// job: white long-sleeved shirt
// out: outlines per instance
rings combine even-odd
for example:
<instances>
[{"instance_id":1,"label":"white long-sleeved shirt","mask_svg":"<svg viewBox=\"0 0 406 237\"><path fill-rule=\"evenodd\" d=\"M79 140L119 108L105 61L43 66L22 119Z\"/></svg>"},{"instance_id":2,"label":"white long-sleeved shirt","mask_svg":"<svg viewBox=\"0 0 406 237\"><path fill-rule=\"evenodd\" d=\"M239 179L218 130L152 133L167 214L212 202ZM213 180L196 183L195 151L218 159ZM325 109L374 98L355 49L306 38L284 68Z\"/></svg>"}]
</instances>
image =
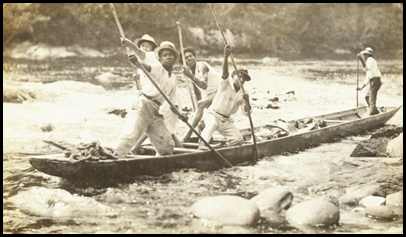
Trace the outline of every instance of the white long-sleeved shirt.
<instances>
[{"instance_id":1,"label":"white long-sleeved shirt","mask_svg":"<svg viewBox=\"0 0 406 237\"><path fill-rule=\"evenodd\" d=\"M170 73L160 64L154 64L150 65L151 69L150 75L163 92L172 102L176 104L177 98L176 99L177 91L177 79L175 73ZM150 97L154 97L159 102L163 103L165 100L161 94L147 77L145 74L141 75L142 93Z\"/></svg>"},{"instance_id":2,"label":"white long-sleeved shirt","mask_svg":"<svg viewBox=\"0 0 406 237\"><path fill-rule=\"evenodd\" d=\"M370 79L376 77L381 77L381 73L377 65L377 64L376 60L372 57L368 57L366 61L366 65L365 68L366 72L366 76L363 84L366 85L368 84Z\"/></svg>"},{"instance_id":3,"label":"white long-sleeved shirt","mask_svg":"<svg viewBox=\"0 0 406 237\"><path fill-rule=\"evenodd\" d=\"M149 51L151 52L145 52L145 57L142 59L140 59L142 63L149 65L156 64L160 64L159 60L156 57L154 51ZM141 79L140 81L141 85L140 84L141 88L143 87L142 83L143 84L145 80L149 83L148 79L146 79L143 71L139 68L134 72L133 76L139 75ZM134 89L136 90L136 94L135 94L137 97L140 91L140 88L138 88L136 81L134 84Z\"/></svg>"}]
</instances>

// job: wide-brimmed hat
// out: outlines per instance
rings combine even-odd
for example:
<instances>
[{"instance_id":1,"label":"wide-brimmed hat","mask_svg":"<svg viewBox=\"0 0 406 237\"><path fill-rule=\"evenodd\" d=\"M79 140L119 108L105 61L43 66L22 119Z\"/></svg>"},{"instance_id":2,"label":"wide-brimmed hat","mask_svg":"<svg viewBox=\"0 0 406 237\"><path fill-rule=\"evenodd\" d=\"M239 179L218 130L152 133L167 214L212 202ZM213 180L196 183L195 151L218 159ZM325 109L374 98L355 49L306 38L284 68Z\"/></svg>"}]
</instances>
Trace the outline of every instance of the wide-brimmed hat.
<instances>
[{"instance_id":1,"label":"wide-brimmed hat","mask_svg":"<svg viewBox=\"0 0 406 237\"><path fill-rule=\"evenodd\" d=\"M172 51L173 52L174 52L176 58L178 58L179 54L179 53L176 49L175 45L172 42L168 41L164 41L162 42L161 42L160 46L155 49L154 51L156 58L159 58L159 55L161 50L168 49Z\"/></svg>"},{"instance_id":2,"label":"wide-brimmed hat","mask_svg":"<svg viewBox=\"0 0 406 237\"><path fill-rule=\"evenodd\" d=\"M360 54L371 55L373 55L373 49L369 47L366 47L365 50L361 51Z\"/></svg>"},{"instance_id":3,"label":"wide-brimmed hat","mask_svg":"<svg viewBox=\"0 0 406 237\"><path fill-rule=\"evenodd\" d=\"M197 54L195 53L197 52L196 49L195 49L192 47L186 47L185 49L184 47L183 53L186 54L184 53L189 52L193 54L195 58Z\"/></svg>"},{"instance_id":4,"label":"wide-brimmed hat","mask_svg":"<svg viewBox=\"0 0 406 237\"><path fill-rule=\"evenodd\" d=\"M157 46L158 48L158 46L155 41L154 38L147 34L144 34L141 38L137 38L134 42L135 45L137 45L137 47L140 47L141 44L145 42L147 42L152 43L153 47L153 51Z\"/></svg>"},{"instance_id":5,"label":"wide-brimmed hat","mask_svg":"<svg viewBox=\"0 0 406 237\"><path fill-rule=\"evenodd\" d=\"M240 68L238 71L239 75L241 76L244 81L250 81L251 79L251 78L248 73L248 70L244 68ZM237 72L233 71L232 75L235 75L236 73Z\"/></svg>"}]
</instances>

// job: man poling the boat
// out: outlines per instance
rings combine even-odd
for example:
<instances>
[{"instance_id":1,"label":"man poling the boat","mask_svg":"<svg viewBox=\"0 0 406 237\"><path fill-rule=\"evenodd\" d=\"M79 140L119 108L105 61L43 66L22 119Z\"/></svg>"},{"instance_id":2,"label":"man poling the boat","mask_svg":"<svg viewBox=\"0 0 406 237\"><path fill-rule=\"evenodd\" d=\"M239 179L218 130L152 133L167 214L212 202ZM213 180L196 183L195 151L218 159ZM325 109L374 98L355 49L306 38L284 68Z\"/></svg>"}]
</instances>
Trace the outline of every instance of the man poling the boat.
<instances>
[{"instance_id":1,"label":"man poling the boat","mask_svg":"<svg viewBox=\"0 0 406 237\"><path fill-rule=\"evenodd\" d=\"M361 87L357 87L357 91L362 90L365 86L369 84L370 88L368 92L365 97L367 103L369 107L369 115L379 114L379 110L377 108L376 103L378 90L379 90L382 84L381 81L381 73L379 69L376 61L374 57L372 48L368 47L366 49L360 52L357 56L362 63L366 72L365 79Z\"/></svg>"},{"instance_id":2,"label":"man poling the boat","mask_svg":"<svg viewBox=\"0 0 406 237\"><path fill-rule=\"evenodd\" d=\"M205 113L204 116L205 127L201 135L206 140L210 140L212 137L215 131L217 131L227 139L227 146L235 146L243 144L243 137L240 131L236 127L233 120L230 116L236 113L241 105L241 107L243 114L247 115L251 113L252 107L247 106L246 99L248 99L248 94L242 92L241 88L246 81L250 81L251 79L246 69L240 69L238 73L241 75L242 81L240 81L236 71L230 74L228 68L228 59L231 53L231 46L225 45L224 54L222 80L220 81L218 90L213 100L212 104ZM203 143L199 143L199 149L207 149Z\"/></svg>"},{"instance_id":3,"label":"man poling the boat","mask_svg":"<svg viewBox=\"0 0 406 237\"><path fill-rule=\"evenodd\" d=\"M147 34L145 34L140 38L134 39L134 43L130 40L126 38L121 38L121 41L122 45L129 49L134 51L137 46L141 51L145 52L144 53L144 56L140 59L144 61L145 63L150 64L159 63L158 59L155 57L154 50L158 46L154 38ZM140 76L142 73L140 69L138 69L138 70L134 72L132 76L136 82L143 84L140 81L141 77ZM142 88L136 85L135 86L135 90L139 90ZM129 54L129 51L127 51L127 54Z\"/></svg>"},{"instance_id":4,"label":"man poling the boat","mask_svg":"<svg viewBox=\"0 0 406 237\"><path fill-rule=\"evenodd\" d=\"M192 118L191 122L192 126L196 127L202 119L204 110L208 108L211 104L217 91L221 76L217 71L217 70L204 61L196 61L197 54L196 50L192 47L188 47L183 50L185 57L186 62L186 66L184 70L184 74L194 83L195 94L200 94L200 97L198 99L197 108ZM192 130L189 130L183 138L183 142L188 142L192 133Z\"/></svg>"},{"instance_id":5,"label":"man poling the boat","mask_svg":"<svg viewBox=\"0 0 406 237\"><path fill-rule=\"evenodd\" d=\"M134 52L138 55L132 54L129 55L129 60L141 69L147 77L153 76L157 85L153 83L145 81L142 87L142 93L136 100L128 114L126 124L114 150L121 157L125 157L130 150L143 134L145 132L150 140L155 149L157 154L162 156L172 154L174 147L174 142L168 129L164 124L163 117L159 112L159 108L165 100L164 95L168 101L176 101L177 80L176 75L172 73L173 65L175 64L179 54L178 54L173 43L168 41L164 41L154 51L156 56L159 60L161 64L144 64L140 67L141 63L138 60L137 56L143 56L143 51L135 49ZM163 89L157 91L158 86Z\"/></svg>"},{"instance_id":6,"label":"man poling the boat","mask_svg":"<svg viewBox=\"0 0 406 237\"><path fill-rule=\"evenodd\" d=\"M232 61L236 74L239 80L238 80L240 84L242 93L243 93L245 102L248 107L248 111L251 111L251 107L249 101L248 96L245 95L245 90L243 86L242 85L241 78L232 54L230 52L230 57ZM259 154L255 135L254 128L250 112L248 112L248 116L251 130L252 137L254 145L254 152L255 156L254 156L256 160L259 160ZM219 30L223 38L225 44L227 47L228 43L224 34L217 17L211 4L209 3L208 3Z\"/></svg>"},{"instance_id":7,"label":"man poling the boat","mask_svg":"<svg viewBox=\"0 0 406 237\"><path fill-rule=\"evenodd\" d=\"M154 52L154 50L157 46L154 39L150 35L145 34L140 38L136 39L133 44L129 39L121 39L121 43L126 47L130 48L133 52L140 51L140 50L144 52L144 57L140 59L145 63L149 65L160 63ZM175 134L175 130L177 126L178 121L178 117L170 108L170 107L166 101L160 106L159 113L163 115L165 125L171 133L172 138L175 143L175 147L183 147L180 141ZM136 142L132 151L135 155L139 149L143 142L147 139L147 135L144 133L137 142ZM150 84L149 81L141 70L140 68L138 74L140 77L140 82L141 86L144 84ZM177 99L176 101L174 101L175 106L179 107L179 103ZM138 95L143 92L140 90L135 93Z\"/></svg>"}]
</instances>

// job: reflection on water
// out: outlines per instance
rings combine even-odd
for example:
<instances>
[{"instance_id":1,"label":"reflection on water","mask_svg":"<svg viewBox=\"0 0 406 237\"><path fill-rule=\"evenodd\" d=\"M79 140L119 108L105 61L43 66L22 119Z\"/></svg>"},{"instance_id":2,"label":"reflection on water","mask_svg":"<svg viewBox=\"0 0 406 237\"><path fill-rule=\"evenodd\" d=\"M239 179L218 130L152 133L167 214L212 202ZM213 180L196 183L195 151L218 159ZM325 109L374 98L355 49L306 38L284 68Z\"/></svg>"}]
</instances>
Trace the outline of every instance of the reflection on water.
<instances>
[{"instance_id":1,"label":"reflection on water","mask_svg":"<svg viewBox=\"0 0 406 237\"><path fill-rule=\"evenodd\" d=\"M397 220L390 222L380 222L369 219L362 215L351 212L351 207L346 206L340 207L341 220L339 227L326 229L292 226L285 220L283 212L278 218L263 218L253 227L219 226L192 218L188 210L193 203L206 196L225 195L236 195L249 199L268 188L282 186L289 188L294 196L293 204L325 194L335 194L338 198L344 188L355 184L353 178L338 171L345 168L340 162L348 157L356 143L355 139L344 139L333 143L324 145L294 154L290 154L264 159L254 165L237 167L211 172L202 172L191 169L181 170L155 177L151 176L140 176L118 183L74 183L38 172L29 165L26 154L3 154L3 233L250 233L403 233L403 213ZM95 76L105 72L112 72L126 76L130 75L127 59L94 59L86 61L69 59L43 62L13 61L3 63L3 72L8 76L8 80L49 82L61 80L92 81ZM400 166L378 166L366 175L357 177L359 183L387 180L398 183L387 187L388 192L394 192L404 184L400 179L390 179L390 174L403 172ZM297 63L271 68L266 68L253 64L253 75L260 79L267 76L278 77L274 74L299 72L310 65ZM330 83L317 85L319 95L331 98ZM343 80L333 83L348 84L356 75L352 64L352 69L343 73L352 76L342 76ZM291 115L292 109L285 109L290 105L286 103L277 111L272 111L272 116L281 115ZM21 138L15 135L7 144L17 143L23 151L25 143L19 143ZM101 130L101 136L105 136L103 129L106 124L94 124L94 131ZM300 108L307 105L308 101L299 100L292 102ZM337 68L343 68L353 63L338 63ZM302 87L307 79L297 78L294 84L303 82ZM263 120L270 118L260 117L260 111L252 117ZM36 146L36 152L43 152L44 146ZM301 88L295 87L298 97ZM242 119L237 119L237 123L242 123ZM95 115L97 122L101 119ZM260 89L262 84L255 86ZM321 65L317 63L316 70ZM35 139L41 136L31 136ZM82 123L88 125L86 121Z\"/></svg>"}]
</instances>

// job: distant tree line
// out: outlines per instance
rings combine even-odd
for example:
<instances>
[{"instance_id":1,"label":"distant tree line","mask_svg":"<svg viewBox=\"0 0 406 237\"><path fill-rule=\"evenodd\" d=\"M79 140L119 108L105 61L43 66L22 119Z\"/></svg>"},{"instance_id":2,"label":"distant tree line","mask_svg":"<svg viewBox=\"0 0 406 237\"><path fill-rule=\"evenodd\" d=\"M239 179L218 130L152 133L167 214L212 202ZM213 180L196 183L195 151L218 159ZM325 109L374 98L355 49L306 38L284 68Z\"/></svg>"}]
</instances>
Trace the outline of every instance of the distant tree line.
<instances>
[{"instance_id":1,"label":"distant tree line","mask_svg":"<svg viewBox=\"0 0 406 237\"><path fill-rule=\"evenodd\" d=\"M317 58L352 57L367 46L371 46L383 58L401 58L403 54L403 3L284 3L213 3L212 5L218 16L220 23L235 51L248 57L288 57ZM42 43L52 46L63 46L78 45L91 48L105 52L117 50L120 46L119 35L110 7L107 3L3 3L3 50L26 41L36 44ZM116 3L115 6L126 36L133 40L147 33L154 37L158 42L169 40L179 46L179 40L176 24L178 20L182 25L184 45L197 47L205 55L220 55L224 46L220 33L207 3Z\"/></svg>"}]
</instances>

